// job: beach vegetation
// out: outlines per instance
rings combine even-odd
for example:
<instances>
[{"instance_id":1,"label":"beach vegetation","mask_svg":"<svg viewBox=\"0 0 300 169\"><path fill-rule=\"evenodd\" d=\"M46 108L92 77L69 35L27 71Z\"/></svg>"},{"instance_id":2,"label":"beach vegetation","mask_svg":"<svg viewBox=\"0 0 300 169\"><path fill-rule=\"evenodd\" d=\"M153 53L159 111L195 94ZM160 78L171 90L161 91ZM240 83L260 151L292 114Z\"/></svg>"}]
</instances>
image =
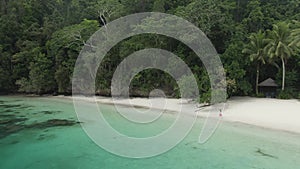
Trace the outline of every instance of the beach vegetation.
<instances>
[{"instance_id":1,"label":"beach vegetation","mask_svg":"<svg viewBox=\"0 0 300 169\"><path fill-rule=\"evenodd\" d=\"M83 1L79 0L58 1L54 0L44 1L33 0L29 1L23 0L14 1L10 0L1 0L0 5L0 93L71 94L71 82L74 66L79 53L91 35L111 21L130 14L142 12L163 12L181 17L191 22L201 29L211 41L219 54L225 70L227 83L227 96L260 96L258 84L265 79L271 78L275 80L282 90L278 94L278 98L297 98L300 90L300 59L300 17L299 13L300 1L293 1L271 0L266 1L256 0L246 0L242 1L230 0L223 1L219 0L149 0L145 1L133 0L97 0ZM208 74L200 59L184 44L175 39L155 34L144 34L128 38L115 45L107 54L98 69L96 80L96 94L109 96L110 92L111 79L116 68L123 59L134 52L147 48L160 48L174 53L188 65L196 78L202 102L210 102L211 90ZM153 88L158 88L164 90L168 97L179 97L178 83L161 71L150 69L142 72L133 79L130 90L136 96L146 97ZM171 60L166 67L170 69L180 68ZM152 24L143 24L136 29L147 29ZM154 18L146 18L153 23L159 22ZM185 78L187 84L190 79ZM290 89L294 90L291 95Z\"/></svg>"},{"instance_id":2,"label":"beach vegetation","mask_svg":"<svg viewBox=\"0 0 300 169\"><path fill-rule=\"evenodd\" d=\"M279 91L278 97L276 98L281 99L289 99L296 98L295 95L294 90L289 88L285 88L287 89L282 91Z\"/></svg>"}]
</instances>

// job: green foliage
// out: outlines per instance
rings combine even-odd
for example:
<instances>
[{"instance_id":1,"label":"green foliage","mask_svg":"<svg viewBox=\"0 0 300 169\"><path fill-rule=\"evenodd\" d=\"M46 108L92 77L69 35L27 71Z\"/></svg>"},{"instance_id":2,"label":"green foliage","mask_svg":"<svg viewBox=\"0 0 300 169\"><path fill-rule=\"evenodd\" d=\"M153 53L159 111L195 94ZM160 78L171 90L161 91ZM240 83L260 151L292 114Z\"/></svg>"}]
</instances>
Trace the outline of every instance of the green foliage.
<instances>
[{"instance_id":1,"label":"green foliage","mask_svg":"<svg viewBox=\"0 0 300 169\"><path fill-rule=\"evenodd\" d=\"M32 86L30 82L27 78L22 78L16 81L16 85L20 86L19 87L19 91L22 92L29 93L33 92Z\"/></svg>"},{"instance_id":2,"label":"green foliage","mask_svg":"<svg viewBox=\"0 0 300 169\"><path fill-rule=\"evenodd\" d=\"M177 93L180 93L179 89L185 92L184 95L185 94L184 96L195 96L195 91L193 86L193 82L192 84L194 78L196 77L193 76L183 76L183 77L179 79L178 86L179 87L175 89L179 92ZM183 95L183 93L181 93L182 95Z\"/></svg>"},{"instance_id":3,"label":"green foliage","mask_svg":"<svg viewBox=\"0 0 300 169\"><path fill-rule=\"evenodd\" d=\"M286 80L285 82L288 87L291 88L297 88L298 86L299 74L296 70L293 70L286 72L286 77L285 75ZM280 70L276 75L276 79L282 79L282 70ZM279 80L276 82L281 85L281 81Z\"/></svg>"},{"instance_id":4,"label":"green foliage","mask_svg":"<svg viewBox=\"0 0 300 169\"><path fill-rule=\"evenodd\" d=\"M165 6L164 8L165 4L165 1L163 0L155 0L153 6L153 11L158 12L165 12Z\"/></svg>"},{"instance_id":5,"label":"green foliage","mask_svg":"<svg viewBox=\"0 0 300 169\"><path fill-rule=\"evenodd\" d=\"M100 23L103 24L103 20L102 20L99 18L100 16L107 22L111 21L119 17L123 16L126 11L124 4L122 3L118 0L93 0L86 2L87 6L85 9L84 8L82 13L85 13L89 19L94 19L98 18Z\"/></svg>"},{"instance_id":6,"label":"green foliage","mask_svg":"<svg viewBox=\"0 0 300 169\"><path fill-rule=\"evenodd\" d=\"M55 64L57 68L55 72L55 79L57 83L58 87L58 93L67 93L71 91L71 80L74 66L78 55L81 49L85 42L98 28L98 22L94 20L85 20L79 24L74 25L66 27L53 33L51 38L46 45L48 50L48 54L56 60Z\"/></svg>"},{"instance_id":7,"label":"green foliage","mask_svg":"<svg viewBox=\"0 0 300 169\"><path fill-rule=\"evenodd\" d=\"M52 92L54 91L55 83L53 75L53 65L52 61L45 56L45 54L41 53L38 48L34 50L36 50L37 54L34 58L29 67L30 70L28 79L24 78L22 78L15 83L20 86L19 91L24 92L35 93L40 94Z\"/></svg>"},{"instance_id":8,"label":"green foliage","mask_svg":"<svg viewBox=\"0 0 300 169\"><path fill-rule=\"evenodd\" d=\"M222 37L226 38L228 33L229 35L231 31L232 31L230 26L229 26L224 23L228 23L232 22L232 20L231 16L226 16L222 11L223 8L217 0L195 0L185 6L179 6L176 10L175 15L182 17L186 19L194 24L202 30L211 40L217 44L215 47L216 47L218 51L224 50L224 42L220 41L220 37Z\"/></svg>"},{"instance_id":9,"label":"green foliage","mask_svg":"<svg viewBox=\"0 0 300 169\"><path fill-rule=\"evenodd\" d=\"M3 93L8 91L11 90L12 85L13 87L11 76L11 70L10 72L11 67L11 63L10 58L7 52L2 52L2 48L0 45L0 57L1 55L0 63L0 93Z\"/></svg>"},{"instance_id":10,"label":"green foliage","mask_svg":"<svg viewBox=\"0 0 300 169\"><path fill-rule=\"evenodd\" d=\"M264 98L266 96L262 93L259 93L255 96L259 98Z\"/></svg>"},{"instance_id":11,"label":"green foliage","mask_svg":"<svg viewBox=\"0 0 300 169\"><path fill-rule=\"evenodd\" d=\"M260 65L262 65L266 64L266 60L268 60L267 55L265 51L266 46L268 45L269 41L270 40L266 39L265 34L261 30L257 33L252 33L249 38L249 43L247 44L242 52L249 55L251 61L254 62L255 62L257 68L256 69L256 85L255 83L256 91L256 95L258 95L258 86L260 71Z\"/></svg>"},{"instance_id":12,"label":"green foliage","mask_svg":"<svg viewBox=\"0 0 300 169\"><path fill-rule=\"evenodd\" d=\"M211 91L210 91L203 93L200 95L199 102L202 103L210 103L211 97Z\"/></svg>"},{"instance_id":13,"label":"green foliage","mask_svg":"<svg viewBox=\"0 0 300 169\"><path fill-rule=\"evenodd\" d=\"M286 90L282 91L279 92L278 97L280 99L286 99L284 100L295 98L294 96L294 92L296 92L292 89L287 88Z\"/></svg>"},{"instance_id":14,"label":"green foliage","mask_svg":"<svg viewBox=\"0 0 300 169\"><path fill-rule=\"evenodd\" d=\"M269 42L269 40L265 38L265 33L260 30L258 33L252 33L249 38L249 44L246 45L244 51L243 49L243 53L249 54L250 56L250 60L253 62L261 62L261 64L266 64L267 57L265 52L264 50L267 45Z\"/></svg>"},{"instance_id":15,"label":"green foliage","mask_svg":"<svg viewBox=\"0 0 300 169\"><path fill-rule=\"evenodd\" d=\"M300 19L299 10L300 2L296 0L291 1L273 0L268 1L250 0L241 1L221 0L127 0L92 0L88 1L78 0L56 0L42 1L32 0L28 1L24 0L13 1L9 0L1 2L0 15L0 93L6 93L19 91L39 94L56 92L61 93L71 93L71 80L75 62L82 47L88 38L105 23L126 15L141 12L157 11L176 15L184 18L198 26L210 39L220 55L226 72L227 88L227 96L244 95L254 95L253 88L259 94L256 86L260 78L271 76L284 86L295 93L299 93L300 73ZM96 79L96 88L99 93L109 94L111 78L118 64L126 57L136 51L146 48L159 48L167 50L179 56L191 69L198 83L201 102L209 102L211 95L210 82L206 71L201 62L191 49L174 39L156 34L146 34L129 38L121 42L111 49L99 67ZM154 70L145 70L136 76L132 82L130 90L138 95L145 95L154 88L161 88L172 96L179 96L178 87L173 78L160 71ZM155 18L148 18L134 29L146 30L156 25L162 26L168 24L165 20L159 21ZM166 68L172 70L181 67L171 60ZM289 91L279 93L281 98L285 98L289 96L298 97ZM186 87L191 77L186 77L179 83L186 83ZM192 35L186 38L190 41L197 37ZM175 29L181 25L171 24Z\"/></svg>"},{"instance_id":16,"label":"green foliage","mask_svg":"<svg viewBox=\"0 0 300 169\"><path fill-rule=\"evenodd\" d=\"M270 40L270 42L266 48L267 52L271 59L276 60L280 60L282 64L282 90L286 89L285 88L285 83L286 67L286 63L289 58L295 55L295 47L296 47L293 43L293 39L291 32L292 32L290 28L290 23L282 22L278 22L278 23L273 25L273 29L272 30L268 32Z\"/></svg>"},{"instance_id":17,"label":"green foliage","mask_svg":"<svg viewBox=\"0 0 300 169\"><path fill-rule=\"evenodd\" d=\"M233 79L234 80L230 79L228 79L226 80L227 84L227 91L229 95L230 96L235 95L233 94L237 93L238 87L235 80Z\"/></svg>"},{"instance_id":18,"label":"green foliage","mask_svg":"<svg viewBox=\"0 0 300 169\"><path fill-rule=\"evenodd\" d=\"M224 66L226 72L228 89L228 94L229 96L238 95L245 95L249 94L249 91L251 91L251 86L248 81L247 83L246 76L246 69L249 64L249 59L247 59L245 55L242 52L243 48L240 47L244 44L240 41L235 41L230 44L223 55L221 56Z\"/></svg>"}]
</instances>

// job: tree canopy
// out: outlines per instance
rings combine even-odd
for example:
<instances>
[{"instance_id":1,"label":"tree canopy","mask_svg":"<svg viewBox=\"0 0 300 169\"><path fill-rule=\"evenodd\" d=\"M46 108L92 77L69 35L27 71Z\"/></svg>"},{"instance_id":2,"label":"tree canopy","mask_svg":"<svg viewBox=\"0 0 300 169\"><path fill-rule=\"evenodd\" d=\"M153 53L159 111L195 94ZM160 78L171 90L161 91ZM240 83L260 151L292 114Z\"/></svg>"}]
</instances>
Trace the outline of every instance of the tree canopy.
<instances>
[{"instance_id":1,"label":"tree canopy","mask_svg":"<svg viewBox=\"0 0 300 169\"><path fill-rule=\"evenodd\" d=\"M191 22L201 29L209 38L219 53L225 69L227 78L228 96L259 95L257 84L261 81L270 77L276 80L283 88L278 90L281 95L289 95L289 97L299 97L300 67L300 0L270 0L266 1L258 0L142 0L91 0L87 1L81 0L0 0L0 93L16 93L20 92L41 94L50 93L71 94L71 81L74 65L80 51L88 38L101 27L111 21L120 17L139 12L162 12L179 16ZM138 50L146 48L160 48L173 52L188 64L196 77L202 102L209 100L210 92L210 86L207 73L202 63L188 47L174 39L160 35L150 34L131 37L121 42L111 49L98 69L96 84L98 94L109 95L111 79L117 66L125 57ZM161 71L149 69L141 72L134 78L130 87L133 96L147 96L152 88L159 88L165 91L168 96L173 97L179 96L178 86L170 76ZM152 25L142 25L146 27ZM187 82L190 77L186 77Z\"/></svg>"}]
</instances>

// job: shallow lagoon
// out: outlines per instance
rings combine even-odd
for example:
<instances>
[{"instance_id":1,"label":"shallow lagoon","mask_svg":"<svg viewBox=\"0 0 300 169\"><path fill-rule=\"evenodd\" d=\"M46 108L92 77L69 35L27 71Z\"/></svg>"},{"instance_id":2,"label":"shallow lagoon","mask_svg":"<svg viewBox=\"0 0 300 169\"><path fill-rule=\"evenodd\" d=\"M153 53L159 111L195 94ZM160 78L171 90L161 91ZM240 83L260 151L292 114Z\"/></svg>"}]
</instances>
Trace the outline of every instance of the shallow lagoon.
<instances>
[{"instance_id":1,"label":"shallow lagoon","mask_svg":"<svg viewBox=\"0 0 300 169\"><path fill-rule=\"evenodd\" d=\"M223 122L210 140L204 144L198 144L198 137L204 120L199 118L189 135L178 145L174 149L156 157L144 159L132 159L119 157L107 152L96 145L85 133L78 123L71 100L58 98L36 97L1 97L0 99L0 127L11 129L11 133L6 133L0 130L0 169L28 168L32 169L39 168L80 168L87 169L91 168L112 169L116 169L120 168L127 169L153 168L188 169L213 169L217 168L230 169L248 169L252 168L261 169L280 169L284 168L295 169L299 168L300 164L300 135L286 132L270 130L238 123ZM158 133L168 127L171 123L173 119L173 115L169 114L161 120L162 122L150 127L135 127L119 118L112 106L108 105L100 105L105 111L105 116L112 126L120 131L129 135L142 137ZM71 123L51 123L44 123L54 119L66 120Z\"/></svg>"}]
</instances>

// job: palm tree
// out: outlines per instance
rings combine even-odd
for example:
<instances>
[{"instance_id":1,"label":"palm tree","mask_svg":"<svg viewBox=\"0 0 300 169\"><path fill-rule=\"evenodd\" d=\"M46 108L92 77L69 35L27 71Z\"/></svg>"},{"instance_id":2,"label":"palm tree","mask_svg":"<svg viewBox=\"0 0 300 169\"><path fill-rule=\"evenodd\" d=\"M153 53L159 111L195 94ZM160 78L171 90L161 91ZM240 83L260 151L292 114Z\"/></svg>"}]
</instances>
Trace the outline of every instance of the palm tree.
<instances>
[{"instance_id":1,"label":"palm tree","mask_svg":"<svg viewBox=\"0 0 300 169\"><path fill-rule=\"evenodd\" d=\"M260 30L258 33L252 33L249 38L249 42L245 47L245 48L242 52L250 55L250 59L252 62L256 62L257 67L256 76L256 95L258 95L258 87L260 71L260 66L261 64L265 64L267 58L265 52L265 47L268 45L269 41L269 40L265 38L265 33Z\"/></svg>"},{"instance_id":2,"label":"palm tree","mask_svg":"<svg viewBox=\"0 0 300 169\"><path fill-rule=\"evenodd\" d=\"M282 63L282 92L285 88L285 74L286 70L285 66L286 62L294 53L294 48L295 46L293 42L293 38L291 33L290 24L285 22L280 22L278 23L273 25L273 30L269 31L269 33L270 41L266 48L266 52L267 52L270 58L276 60L276 59L280 59Z\"/></svg>"}]
</instances>

